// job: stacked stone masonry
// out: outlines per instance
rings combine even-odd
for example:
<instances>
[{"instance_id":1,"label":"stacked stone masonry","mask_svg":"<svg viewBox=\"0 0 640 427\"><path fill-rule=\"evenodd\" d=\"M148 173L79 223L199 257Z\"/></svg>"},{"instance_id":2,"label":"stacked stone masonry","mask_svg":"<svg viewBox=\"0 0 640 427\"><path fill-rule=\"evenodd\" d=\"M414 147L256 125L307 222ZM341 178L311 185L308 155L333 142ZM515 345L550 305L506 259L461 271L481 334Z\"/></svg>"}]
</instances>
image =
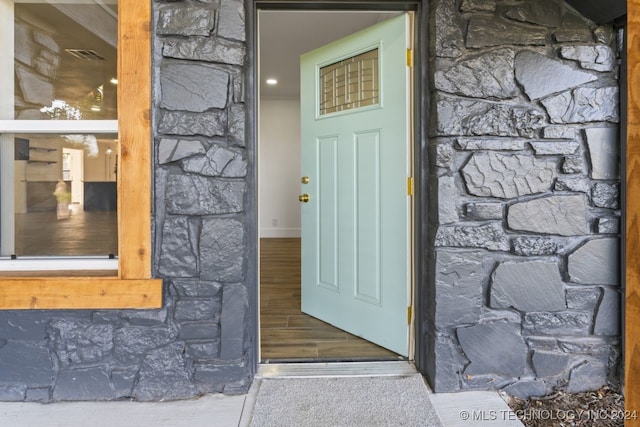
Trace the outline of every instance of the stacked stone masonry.
<instances>
[{"instance_id":1,"label":"stacked stone masonry","mask_svg":"<svg viewBox=\"0 0 640 427\"><path fill-rule=\"evenodd\" d=\"M155 231L154 275L164 278L164 308L157 310L52 311L0 311L0 401L36 401L133 399L147 401L189 398L208 392L242 393L248 390L255 368L254 331L248 332L249 293L246 282L245 250L246 214L245 203L248 168L244 129L246 109L244 95L246 64L244 5L242 0L153 2L154 40L153 47L154 91L153 95ZM39 102L24 93L29 102Z\"/></svg>"},{"instance_id":2,"label":"stacked stone masonry","mask_svg":"<svg viewBox=\"0 0 640 427\"><path fill-rule=\"evenodd\" d=\"M558 0L425 0L430 10L429 40L431 72L424 96L432 96L431 110L424 114L429 123L429 241L418 242L430 253L430 279L417 285L429 309L416 314L427 323L426 336L418 338L433 368L426 374L437 392L473 389L501 389L518 396L543 395L557 387L575 391L594 389L609 381L617 382L620 357L620 279L619 268L620 199L618 82L619 58L617 34L611 26L595 26ZM255 369L255 285L250 277L251 229L255 214L253 180L255 152L245 137L247 55L244 0L153 0L153 66L154 276L164 278L164 306L157 310L0 311L0 401L112 400L117 399L158 400L188 398L208 392L247 392ZM56 47L37 34L33 41L53 52L33 62L44 72L55 60ZM23 105L38 104L37 94L22 91ZM36 110L26 107L20 118L28 118ZM19 68L18 82L31 74Z\"/></svg>"},{"instance_id":3,"label":"stacked stone masonry","mask_svg":"<svg viewBox=\"0 0 640 427\"><path fill-rule=\"evenodd\" d=\"M438 197L431 210L439 213L432 221L435 243L435 315L429 327L434 331L434 388L438 392L483 388L501 389L520 397L548 394L557 388L575 392L595 389L609 382L618 382L620 355L620 298L619 247L620 218L618 40L613 26L598 27L561 2L550 0L513 1L433 0L431 54L434 66L430 180L437 180Z\"/></svg>"}]
</instances>

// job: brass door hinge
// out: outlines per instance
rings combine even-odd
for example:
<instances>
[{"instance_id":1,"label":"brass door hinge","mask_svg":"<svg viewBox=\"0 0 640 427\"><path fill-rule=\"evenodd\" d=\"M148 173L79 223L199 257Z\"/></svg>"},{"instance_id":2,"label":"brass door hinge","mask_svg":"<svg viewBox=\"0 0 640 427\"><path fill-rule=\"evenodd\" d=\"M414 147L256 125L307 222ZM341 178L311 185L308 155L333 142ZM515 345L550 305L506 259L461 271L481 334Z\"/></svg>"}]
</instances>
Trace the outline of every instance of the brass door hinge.
<instances>
[{"instance_id":1,"label":"brass door hinge","mask_svg":"<svg viewBox=\"0 0 640 427\"><path fill-rule=\"evenodd\" d=\"M407 192L408 196L413 196L414 194L414 182L413 177L408 177L407 180Z\"/></svg>"},{"instance_id":2,"label":"brass door hinge","mask_svg":"<svg viewBox=\"0 0 640 427\"><path fill-rule=\"evenodd\" d=\"M408 67L412 67L413 65L413 50L409 48L407 48L406 52L407 65Z\"/></svg>"},{"instance_id":3,"label":"brass door hinge","mask_svg":"<svg viewBox=\"0 0 640 427\"><path fill-rule=\"evenodd\" d=\"M407 324L411 324L412 316L412 306L408 306L407 309Z\"/></svg>"}]
</instances>

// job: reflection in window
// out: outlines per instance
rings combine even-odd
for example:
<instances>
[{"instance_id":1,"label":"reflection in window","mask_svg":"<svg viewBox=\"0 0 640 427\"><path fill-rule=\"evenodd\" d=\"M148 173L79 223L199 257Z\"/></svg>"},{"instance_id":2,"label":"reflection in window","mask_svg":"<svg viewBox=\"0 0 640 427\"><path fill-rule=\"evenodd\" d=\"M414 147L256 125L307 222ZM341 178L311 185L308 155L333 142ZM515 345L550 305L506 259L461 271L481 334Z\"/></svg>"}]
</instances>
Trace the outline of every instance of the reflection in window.
<instances>
[{"instance_id":1,"label":"reflection in window","mask_svg":"<svg viewBox=\"0 0 640 427\"><path fill-rule=\"evenodd\" d=\"M324 67L320 68L320 115L378 104L379 100L378 61L378 49L375 49Z\"/></svg>"},{"instance_id":2,"label":"reflection in window","mask_svg":"<svg viewBox=\"0 0 640 427\"><path fill-rule=\"evenodd\" d=\"M0 33L13 32L13 45L0 41L0 54L5 58L13 58L13 79L0 74L0 95L15 101L10 109L0 104L0 120L36 120L27 133L1 135L0 156L2 160L0 218L0 255L21 257L40 256L102 256L117 255L117 217L116 194L118 142L116 134L67 132L63 130L56 134L41 130L39 123L49 121L116 120L117 1L113 0L73 0L62 2L58 0L0 0L0 13L13 12L13 28L0 28Z\"/></svg>"}]
</instances>

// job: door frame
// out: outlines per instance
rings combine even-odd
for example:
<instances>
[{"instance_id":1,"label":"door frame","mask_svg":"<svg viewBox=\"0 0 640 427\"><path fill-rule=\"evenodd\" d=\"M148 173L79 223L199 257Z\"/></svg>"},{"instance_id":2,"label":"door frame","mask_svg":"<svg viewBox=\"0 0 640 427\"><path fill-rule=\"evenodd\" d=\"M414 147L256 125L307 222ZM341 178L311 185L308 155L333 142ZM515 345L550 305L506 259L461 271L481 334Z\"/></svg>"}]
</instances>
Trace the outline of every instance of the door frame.
<instances>
[{"instance_id":1,"label":"door frame","mask_svg":"<svg viewBox=\"0 0 640 427\"><path fill-rule=\"evenodd\" d=\"M409 333L409 359L414 360L418 369L425 374L430 370L428 355L431 351L430 336L434 333L428 330L433 311L433 292L428 285L429 258L432 251L428 242L429 228L427 218L428 192L420 189L427 189L428 165L427 159L428 141L428 121L425 117L429 103L427 87L427 69L428 47L427 42L428 0L353 0L349 1L331 0L320 1L280 0L246 0L247 52L247 73L246 90L247 114L245 127L247 135L248 160L251 172L248 184L247 211L248 215L247 234L247 272L249 281L255 283L249 297L250 328L254 335L254 367L260 363L259 292L259 227L258 204L258 126L259 86L257 61L258 57L258 10L296 10L300 11L345 10L414 11L413 89L410 96L413 107L413 132L412 152L414 189L410 240L412 260L412 320Z\"/></svg>"}]
</instances>

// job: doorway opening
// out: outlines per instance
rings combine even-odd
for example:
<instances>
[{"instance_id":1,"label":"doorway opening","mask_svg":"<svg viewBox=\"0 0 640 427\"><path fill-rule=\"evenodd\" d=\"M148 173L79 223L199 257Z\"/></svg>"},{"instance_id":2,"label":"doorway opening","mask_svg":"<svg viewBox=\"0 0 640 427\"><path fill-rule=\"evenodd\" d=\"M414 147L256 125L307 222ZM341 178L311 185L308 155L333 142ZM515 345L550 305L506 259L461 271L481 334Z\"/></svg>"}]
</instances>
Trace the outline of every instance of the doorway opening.
<instances>
[{"instance_id":1,"label":"doorway opening","mask_svg":"<svg viewBox=\"0 0 640 427\"><path fill-rule=\"evenodd\" d=\"M301 308L302 226L300 193L303 174L301 167L301 144L300 55L402 14L396 11L341 11L259 10L257 15L258 57L258 175L260 295L260 350L262 363L294 361L330 361L405 360L407 353L411 359L409 332L405 357L303 312ZM408 296L412 296L410 266L407 278ZM406 229L408 242L411 242L411 226ZM410 264L411 251L408 247L406 262ZM406 158L407 165L412 165L412 159ZM408 112L412 106L406 105Z\"/></svg>"}]
</instances>

